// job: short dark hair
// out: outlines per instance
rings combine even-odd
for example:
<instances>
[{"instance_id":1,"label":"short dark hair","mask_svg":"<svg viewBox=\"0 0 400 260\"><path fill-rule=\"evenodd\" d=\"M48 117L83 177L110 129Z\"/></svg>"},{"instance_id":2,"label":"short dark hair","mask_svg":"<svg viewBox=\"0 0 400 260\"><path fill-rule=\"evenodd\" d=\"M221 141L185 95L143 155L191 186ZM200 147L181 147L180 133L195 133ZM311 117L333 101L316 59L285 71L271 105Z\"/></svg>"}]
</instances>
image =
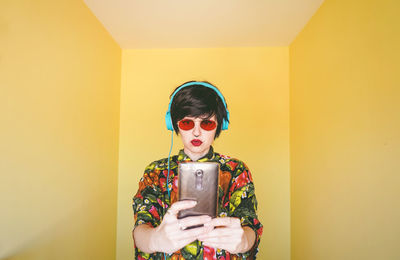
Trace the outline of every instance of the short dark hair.
<instances>
[{"instance_id":1,"label":"short dark hair","mask_svg":"<svg viewBox=\"0 0 400 260\"><path fill-rule=\"evenodd\" d=\"M209 118L215 115L217 120L217 128L215 138L217 138L220 134L223 121L224 119L228 122L227 110L222 100L213 89L200 85L194 84L183 88L177 92L173 98L171 106L171 117L174 129L177 134L179 133L177 122L187 116L195 117L202 116ZM189 81L181 85L183 85L195 81ZM175 89L173 93L180 87L180 86ZM206 81L203 82L213 85ZM172 93L170 97L172 97Z\"/></svg>"}]
</instances>

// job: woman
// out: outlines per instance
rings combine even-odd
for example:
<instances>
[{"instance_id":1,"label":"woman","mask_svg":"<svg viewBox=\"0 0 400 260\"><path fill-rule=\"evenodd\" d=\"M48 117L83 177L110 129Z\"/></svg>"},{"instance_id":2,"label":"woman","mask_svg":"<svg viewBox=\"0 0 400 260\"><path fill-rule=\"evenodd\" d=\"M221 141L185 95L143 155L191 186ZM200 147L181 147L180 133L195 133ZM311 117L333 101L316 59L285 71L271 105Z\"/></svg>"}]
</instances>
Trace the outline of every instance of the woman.
<instances>
[{"instance_id":1,"label":"woman","mask_svg":"<svg viewBox=\"0 0 400 260\"><path fill-rule=\"evenodd\" d=\"M262 230L262 226L257 217L256 211L257 203L254 193L254 187L249 169L243 162L214 152L212 145L214 139L218 137L221 131L228 129L229 119L229 114L224 98L217 88L209 83L192 81L182 85L173 92L166 117L168 129L173 130L181 137L184 146L177 156L156 161L146 167L144 175L139 184L139 189L134 198L135 228L133 232L133 236L135 243L135 255L137 259L243 259L254 259L257 252ZM196 201L177 201L177 164L191 161L210 162L218 162L220 166L220 177L218 211L218 217L213 219L208 216L197 216L178 219L177 215L180 210L195 207ZM184 229L191 226L199 226L196 228Z\"/></svg>"}]
</instances>

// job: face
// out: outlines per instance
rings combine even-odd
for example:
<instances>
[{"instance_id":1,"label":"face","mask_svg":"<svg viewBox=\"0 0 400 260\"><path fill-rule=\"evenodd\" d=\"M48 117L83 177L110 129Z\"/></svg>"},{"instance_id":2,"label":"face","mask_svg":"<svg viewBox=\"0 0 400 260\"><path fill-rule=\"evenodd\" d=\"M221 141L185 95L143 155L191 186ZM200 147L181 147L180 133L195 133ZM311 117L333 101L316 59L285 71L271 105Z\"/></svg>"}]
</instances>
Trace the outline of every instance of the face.
<instances>
[{"instance_id":1,"label":"face","mask_svg":"<svg viewBox=\"0 0 400 260\"><path fill-rule=\"evenodd\" d=\"M215 115L210 118L206 119L206 117L184 117L182 120L178 121L179 133L184 146L184 152L194 161L195 161L205 155L209 151L210 147L213 143L216 132L217 127L213 128L213 121L217 125L216 115ZM192 128L188 130L184 130L184 129ZM211 129L213 130L204 130L206 129ZM211 122L205 121L210 120ZM192 120L193 122L189 121Z\"/></svg>"}]
</instances>

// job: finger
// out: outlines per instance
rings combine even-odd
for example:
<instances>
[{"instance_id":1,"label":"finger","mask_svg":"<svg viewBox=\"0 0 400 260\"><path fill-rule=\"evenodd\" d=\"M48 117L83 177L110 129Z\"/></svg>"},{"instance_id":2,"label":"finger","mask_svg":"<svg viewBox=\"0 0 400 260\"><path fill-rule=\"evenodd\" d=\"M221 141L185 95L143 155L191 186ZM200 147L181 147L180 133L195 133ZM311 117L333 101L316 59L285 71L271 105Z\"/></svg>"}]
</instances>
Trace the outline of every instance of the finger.
<instances>
[{"instance_id":1,"label":"finger","mask_svg":"<svg viewBox=\"0 0 400 260\"><path fill-rule=\"evenodd\" d=\"M183 230L180 235L181 239L187 239L192 238L196 239L200 236L206 234L207 231L208 233L208 229L205 227L197 227L199 228L194 228L186 230Z\"/></svg>"},{"instance_id":2,"label":"finger","mask_svg":"<svg viewBox=\"0 0 400 260\"><path fill-rule=\"evenodd\" d=\"M195 228L187 230L180 230L180 232L172 232L169 234L169 238L171 241L175 241L177 243L181 244L182 241L186 241L189 240L193 241L197 239L197 237L207 232L206 228L202 227L198 228Z\"/></svg>"},{"instance_id":3,"label":"finger","mask_svg":"<svg viewBox=\"0 0 400 260\"><path fill-rule=\"evenodd\" d=\"M243 233L241 230L231 230L233 229L217 230L220 228L218 228L199 237L200 240L205 240L215 238L232 238L241 237Z\"/></svg>"},{"instance_id":4,"label":"finger","mask_svg":"<svg viewBox=\"0 0 400 260\"><path fill-rule=\"evenodd\" d=\"M206 240L214 238L221 239L225 239L230 242L230 239L234 239L239 238L241 239L244 233L244 229L240 226L232 228L222 227L212 229L212 231L208 232L205 234L199 237L200 240Z\"/></svg>"},{"instance_id":5,"label":"finger","mask_svg":"<svg viewBox=\"0 0 400 260\"><path fill-rule=\"evenodd\" d=\"M167 213L170 212L170 214L177 216L178 212L184 209L193 208L197 203L196 201L192 200L184 200L182 201L178 201L172 204L170 208L168 209Z\"/></svg>"},{"instance_id":6,"label":"finger","mask_svg":"<svg viewBox=\"0 0 400 260\"><path fill-rule=\"evenodd\" d=\"M213 219L212 220L210 224L214 226L214 227L223 226L227 226L231 227L240 226L240 222L239 218L229 217L221 217L223 218L218 217Z\"/></svg>"},{"instance_id":7,"label":"finger","mask_svg":"<svg viewBox=\"0 0 400 260\"><path fill-rule=\"evenodd\" d=\"M182 219L178 219L175 217L171 218L171 217L164 219L167 221L164 221L165 227L164 227L166 231L170 233L173 232L178 232L184 230L189 227L198 226L202 227L211 221L211 217L210 217L206 215L203 215L199 216L189 217ZM214 228L208 224L206 227L208 231L210 231Z\"/></svg>"},{"instance_id":8,"label":"finger","mask_svg":"<svg viewBox=\"0 0 400 260\"><path fill-rule=\"evenodd\" d=\"M210 243L214 245L217 243L219 244L224 243L225 243L226 245L227 241L229 241L229 244L233 245L241 243L242 241L240 238L236 237L215 237L204 239L200 239L200 237L199 236L199 241L201 241L205 243Z\"/></svg>"},{"instance_id":9,"label":"finger","mask_svg":"<svg viewBox=\"0 0 400 260\"><path fill-rule=\"evenodd\" d=\"M207 215L203 215L199 216L196 216L188 217L181 219L178 220L179 224L183 229L187 227L199 225L203 225L210 222L211 221L211 217Z\"/></svg>"}]
</instances>

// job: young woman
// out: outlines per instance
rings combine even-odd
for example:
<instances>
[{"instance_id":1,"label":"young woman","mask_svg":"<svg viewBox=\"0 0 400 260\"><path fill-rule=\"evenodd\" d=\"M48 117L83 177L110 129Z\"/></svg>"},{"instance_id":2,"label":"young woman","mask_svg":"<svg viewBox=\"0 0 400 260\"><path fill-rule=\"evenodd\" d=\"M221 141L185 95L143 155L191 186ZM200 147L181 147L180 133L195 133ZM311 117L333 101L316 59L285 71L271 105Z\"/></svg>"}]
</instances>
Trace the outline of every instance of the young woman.
<instances>
[{"instance_id":1,"label":"young woman","mask_svg":"<svg viewBox=\"0 0 400 260\"><path fill-rule=\"evenodd\" d=\"M220 135L221 131L228 129L229 115L225 99L216 87L207 82L198 82L192 81L179 86L172 94L166 118L168 130L174 130L180 137L183 143L183 148L178 155L155 161L146 167L144 175L140 181L138 190L134 198L133 205L135 216L135 227L133 232L136 259L255 259L262 231L262 226L256 214L257 205L252 178L249 169L242 161L214 152L212 145L214 140ZM180 210L195 207L196 201L177 201L177 164L190 161L209 162L218 162L220 165L218 209L218 217L213 219L208 216L197 216L178 219L177 215ZM196 228L184 229L190 226L200 226Z\"/></svg>"}]
</instances>

